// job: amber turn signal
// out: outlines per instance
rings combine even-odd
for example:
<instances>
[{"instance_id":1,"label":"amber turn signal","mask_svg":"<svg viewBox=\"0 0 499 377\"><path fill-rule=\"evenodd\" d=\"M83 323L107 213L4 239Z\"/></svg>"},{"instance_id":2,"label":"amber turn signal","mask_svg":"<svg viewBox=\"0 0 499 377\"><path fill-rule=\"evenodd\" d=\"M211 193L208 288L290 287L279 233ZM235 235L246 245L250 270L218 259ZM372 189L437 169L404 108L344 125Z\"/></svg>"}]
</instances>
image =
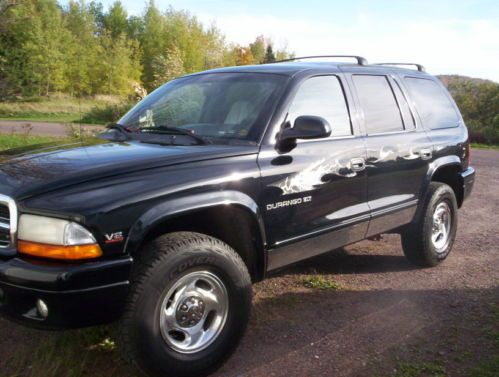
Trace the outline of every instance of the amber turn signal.
<instances>
[{"instance_id":1,"label":"amber turn signal","mask_svg":"<svg viewBox=\"0 0 499 377\"><path fill-rule=\"evenodd\" d=\"M93 259L102 256L102 250L98 244L92 244L68 246L52 245L19 240L18 243L18 252L27 255L44 258L64 260L74 260Z\"/></svg>"}]
</instances>

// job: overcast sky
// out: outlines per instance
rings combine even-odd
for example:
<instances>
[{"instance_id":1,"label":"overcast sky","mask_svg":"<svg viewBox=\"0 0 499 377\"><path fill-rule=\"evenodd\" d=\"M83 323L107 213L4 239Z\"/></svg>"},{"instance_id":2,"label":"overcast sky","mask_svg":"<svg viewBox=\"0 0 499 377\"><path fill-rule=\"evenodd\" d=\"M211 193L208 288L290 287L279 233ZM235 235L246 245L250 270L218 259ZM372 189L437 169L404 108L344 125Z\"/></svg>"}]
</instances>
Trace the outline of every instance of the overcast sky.
<instances>
[{"instance_id":1,"label":"overcast sky","mask_svg":"<svg viewBox=\"0 0 499 377\"><path fill-rule=\"evenodd\" d=\"M328 0L253 0L249 1L223 0L156 0L156 5L164 11L170 4L176 9L187 9L206 24L215 23L232 43L248 44L259 34L270 36L278 46L287 45L288 49L298 55L337 54L356 54L365 56L370 62L383 61L410 61L424 64L431 73L459 74L499 81L499 0L418 0L398 1L378 0L370 1L344 0L340 1ZM122 0L130 14L141 14L147 1ZM106 0L102 2L107 6L114 0Z\"/></svg>"}]
</instances>

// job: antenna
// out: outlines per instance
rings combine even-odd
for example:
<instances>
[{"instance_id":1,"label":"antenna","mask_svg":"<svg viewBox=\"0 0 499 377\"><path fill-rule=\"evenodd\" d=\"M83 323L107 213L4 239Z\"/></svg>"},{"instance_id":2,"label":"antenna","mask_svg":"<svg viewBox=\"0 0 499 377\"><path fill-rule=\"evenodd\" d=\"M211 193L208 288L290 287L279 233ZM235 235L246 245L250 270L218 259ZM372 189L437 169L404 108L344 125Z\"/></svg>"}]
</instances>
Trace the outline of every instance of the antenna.
<instances>
[{"instance_id":1,"label":"antenna","mask_svg":"<svg viewBox=\"0 0 499 377\"><path fill-rule=\"evenodd\" d=\"M368 61L364 57L353 55L318 55L316 56L312 56L296 57L282 60L274 62L272 63L277 63L290 62L298 60L309 59L330 58L350 58L355 59L357 60L357 64L364 66L364 65L368 65Z\"/></svg>"}]
</instances>

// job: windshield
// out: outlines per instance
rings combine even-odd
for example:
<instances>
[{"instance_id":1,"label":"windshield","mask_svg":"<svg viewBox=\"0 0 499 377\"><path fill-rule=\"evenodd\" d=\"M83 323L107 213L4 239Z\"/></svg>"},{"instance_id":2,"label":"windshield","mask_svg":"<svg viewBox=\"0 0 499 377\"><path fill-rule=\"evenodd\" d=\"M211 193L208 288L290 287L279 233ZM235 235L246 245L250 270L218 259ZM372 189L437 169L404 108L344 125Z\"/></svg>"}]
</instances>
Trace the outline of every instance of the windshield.
<instances>
[{"instance_id":1,"label":"windshield","mask_svg":"<svg viewBox=\"0 0 499 377\"><path fill-rule=\"evenodd\" d=\"M190 76L172 81L157 89L134 107L118 123L128 128L151 132L160 131L164 133L171 129L183 130L188 131L200 137L207 138L214 142L218 140L236 140L256 142L259 138L287 77L270 74L237 73L214 73Z\"/></svg>"}]
</instances>

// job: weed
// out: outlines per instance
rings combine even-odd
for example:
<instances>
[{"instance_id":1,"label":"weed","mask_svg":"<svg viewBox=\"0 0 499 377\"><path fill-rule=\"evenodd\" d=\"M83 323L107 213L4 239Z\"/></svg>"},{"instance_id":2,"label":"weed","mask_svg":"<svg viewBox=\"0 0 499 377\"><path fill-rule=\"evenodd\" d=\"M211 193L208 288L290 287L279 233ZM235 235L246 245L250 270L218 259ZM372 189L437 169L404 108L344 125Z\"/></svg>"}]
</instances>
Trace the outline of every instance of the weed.
<instances>
[{"instance_id":1,"label":"weed","mask_svg":"<svg viewBox=\"0 0 499 377\"><path fill-rule=\"evenodd\" d=\"M447 377L446 371L444 367L438 364L434 363L400 363L397 367L393 377Z\"/></svg>"},{"instance_id":2,"label":"weed","mask_svg":"<svg viewBox=\"0 0 499 377\"><path fill-rule=\"evenodd\" d=\"M314 276L306 278L301 282L307 288L327 290L338 290L341 288L340 285L331 280L326 278L322 276Z\"/></svg>"}]
</instances>

